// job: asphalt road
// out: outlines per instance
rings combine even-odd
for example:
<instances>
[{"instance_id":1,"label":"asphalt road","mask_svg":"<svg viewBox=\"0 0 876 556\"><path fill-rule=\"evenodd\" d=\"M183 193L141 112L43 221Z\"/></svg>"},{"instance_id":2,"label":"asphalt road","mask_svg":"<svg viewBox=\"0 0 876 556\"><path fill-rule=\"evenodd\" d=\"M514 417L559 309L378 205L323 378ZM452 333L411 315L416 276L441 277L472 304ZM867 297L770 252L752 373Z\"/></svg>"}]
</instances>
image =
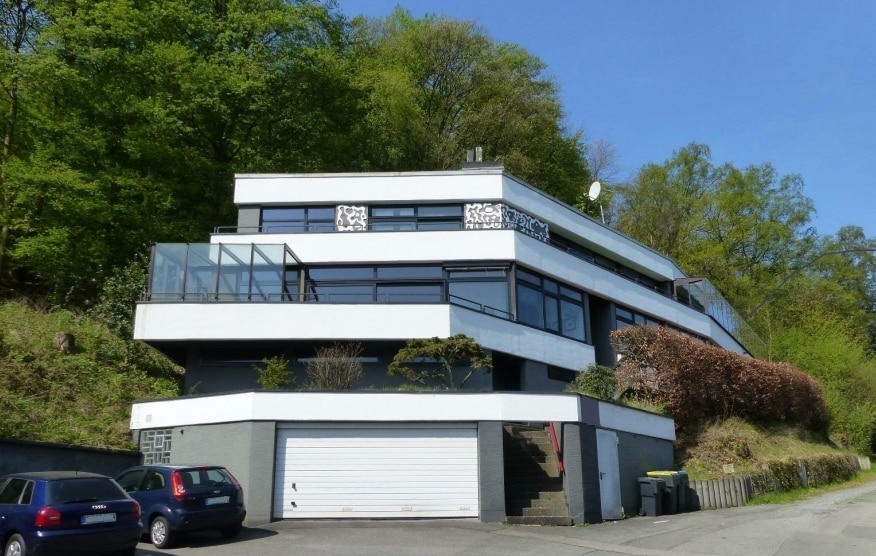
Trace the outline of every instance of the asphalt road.
<instances>
[{"instance_id":1,"label":"asphalt road","mask_svg":"<svg viewBox=\"0 0 876 556\"><path fill-rule=\"evenodd\" d=\"M235 541L225 541L212 532L181 537L175 549L159 551L146 544L140 544L137 555L142 556L174 555L207 556L253 554L266 556L295 555L339 555L354 554L358 556L415 555L443 556L460 555L511 556L542 555L733 556L876 556L876 482L868 485L820 495L812 499L788 505L770 505L696 512L658 517L636 517L622 521L577 527L532 527L482 523L472 520L354 521L283 521L256 528L246 528Z\"/></svg>"}]
</instances>

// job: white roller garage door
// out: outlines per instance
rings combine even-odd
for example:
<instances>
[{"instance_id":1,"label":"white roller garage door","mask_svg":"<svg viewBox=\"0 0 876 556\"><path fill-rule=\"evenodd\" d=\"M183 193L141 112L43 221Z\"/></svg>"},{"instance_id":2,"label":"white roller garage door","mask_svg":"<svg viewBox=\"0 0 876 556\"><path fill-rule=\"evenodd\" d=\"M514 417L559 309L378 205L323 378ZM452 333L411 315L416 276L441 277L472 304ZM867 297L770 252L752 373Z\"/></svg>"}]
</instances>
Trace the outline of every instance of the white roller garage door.
<instances>
[{"instance_id":1,"label":"white roller garage door","mask_svg":"<svg viewBox=\"0 0 876 556\"><path fill-rule=\"evenodd\" d=\"M478 469L476 424L444 425L438 426L412 424L314 425L300 426L280 424L278 430L274 494L274 518L341 518L478 517Z\"/></svg>"}]
</instances>

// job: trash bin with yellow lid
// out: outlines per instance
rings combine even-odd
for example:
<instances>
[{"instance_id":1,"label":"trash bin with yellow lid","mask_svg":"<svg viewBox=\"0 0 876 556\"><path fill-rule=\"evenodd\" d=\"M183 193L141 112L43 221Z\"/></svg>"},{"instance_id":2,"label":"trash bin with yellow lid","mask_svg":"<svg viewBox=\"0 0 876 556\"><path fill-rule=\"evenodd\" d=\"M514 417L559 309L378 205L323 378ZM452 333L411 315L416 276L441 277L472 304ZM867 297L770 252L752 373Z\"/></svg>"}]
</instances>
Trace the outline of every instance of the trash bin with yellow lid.
<instances>
[{"instance_id":1,"label":"trash bin with yellow lid","mask_svg":"<svg viewBox=\"0 0 876 556\"><path fill-rule=\"evenodd\" d=\"M665 483L665 493L663 499L663 514L674 514L678 513L679 503L678 505L680 483L677 471L649 471L645 474L649 477L662 479Z\"/></svg>"}]
</instances>

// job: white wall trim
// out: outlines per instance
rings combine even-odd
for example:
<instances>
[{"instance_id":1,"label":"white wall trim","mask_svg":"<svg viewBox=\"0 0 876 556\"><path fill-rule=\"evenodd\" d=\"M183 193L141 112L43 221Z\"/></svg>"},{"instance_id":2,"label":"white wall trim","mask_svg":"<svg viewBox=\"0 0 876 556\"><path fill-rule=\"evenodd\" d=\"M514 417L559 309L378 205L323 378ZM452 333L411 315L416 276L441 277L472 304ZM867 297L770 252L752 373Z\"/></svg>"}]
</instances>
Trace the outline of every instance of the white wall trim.
<instances>
[{"instance_id":1,"label":"white wall trim","mask_svg":"<svg viewBox=\"0 0 876 556\"><path fill-rule=\"evenodd\" d=\"M575 394L421 392L417 393L395 392L276 392L256 391L133 403L130 424L132 430L179 427L245 421L309 422L440 423L491 421L544 422L582 422L581 397ZM597 426L671 440L675 439L673 421L666 417L611 404L599 403L599 423L589 423Z\"/></svg>"}]
</instances>

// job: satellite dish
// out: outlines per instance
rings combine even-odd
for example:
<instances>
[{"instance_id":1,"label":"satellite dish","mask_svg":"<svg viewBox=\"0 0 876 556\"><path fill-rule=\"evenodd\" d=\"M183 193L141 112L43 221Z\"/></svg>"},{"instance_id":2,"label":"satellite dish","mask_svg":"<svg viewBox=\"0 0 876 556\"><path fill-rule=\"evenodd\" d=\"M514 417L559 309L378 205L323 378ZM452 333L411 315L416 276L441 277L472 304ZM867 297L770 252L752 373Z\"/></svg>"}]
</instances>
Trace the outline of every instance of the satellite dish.
<instances>
[{"instance_id":1,"label":"satellite dish","mask_svg":"<svg viewBox=\"0 0 876 556\"><path fill-rule=\"evenodd\" d=\"M587 196L591 201L595 201L599 195L601 191L601 185L599 181L594 181L591 185L589 189L588 196Z\"/></svg>"}]
</instances>

